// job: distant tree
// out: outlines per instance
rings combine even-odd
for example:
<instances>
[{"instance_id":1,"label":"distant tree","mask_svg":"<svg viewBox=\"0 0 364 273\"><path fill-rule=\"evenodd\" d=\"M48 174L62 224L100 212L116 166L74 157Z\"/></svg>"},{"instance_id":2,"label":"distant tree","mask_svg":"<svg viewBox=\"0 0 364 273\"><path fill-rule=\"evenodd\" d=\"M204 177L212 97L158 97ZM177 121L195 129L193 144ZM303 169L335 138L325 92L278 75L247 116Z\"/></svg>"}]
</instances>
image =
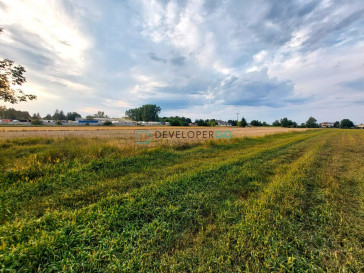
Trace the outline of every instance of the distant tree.
<instances>
[{"instance_id":1,"label":"distant tree","mask_svg":"<svg viewBox=\"0 0 364 273\"><path fill-rule=\"evenodd\" d=\"M354 123L349 119L343 119L340 124L341 126L341 128L350 128L354 127Z\"/></svg>"},{"instance_id":2,"label":"distant tree","mask_svg":"<svg viewBox=\"0 0 364 273\"><path fill-rule=\"evenodd\" d=\"M113 125L111 121L106 121L102 124L105 126L112 126Z\"/></svg>"},{"instance_id":3,"label":"distant tree","mask_svg":"<svg viewBox=\"0 0 364 273\"><path fill-rule=\"evenodd\" d=\"M237 124L236 120L228 120L228 123L232 125L233 126L237 126Z\"/></svg>"},{"instance_id":4,"label":"distant tree","mask_svg":"<svg viewBox=\"0 0 364 273\"><path fill-rule=\"evenodd\" d=\"M57 108L54 114L53 113L52 119L57 121L62 120L66 120L66 117L63 110L60 110L60 112Z\"/></svg>"},{"instance_id":5,"label":"distant tree","mask_svg":"<svg viewBox=\"0 0 364 273\"><path fill-rule=\"evenodd\" d=\"M297 127L302 128L306 128L306 123L302 123Z\"/></svg>"},{"instance_id":6,"label":"distant tree","mask_svg":"<svg viewBox=\"0 0 364 273\"><path fill-rule=\"evenodd\" d=\"M199 119L194 122L199 126L207 126L207 124L203 119Z\"/></svg>"},{"instance_id":7,"label":"distant tree","mask_svg":"<svg viewBox=\"0 0 364 273\"><path fill-rule=\"evenodd\" d=\"M273 122L272 125L272 126L279 127L281 126L281 123L277 120Z\"/></svg>"},{"instance_id":8,"label":"distant tree","mask_svg":"<svg viewBox=\"0 0 364 273\"><path fill-rule=\"evenodd\" d=\"M43 118L46 120L52 120L52 116L49 114L48 114Z\"/></svg>"},{"instance_id":9,"label":"distant tree","mask_svg":"<svg viewBox=\"0 0 364 273\"><path fill-rule=\"evenodd\" d=\"M171 119L169 122L171 126L181 126L181 121L177 119Z\"/></svg>"},{"instance_id":10,"label":"distant tree","mask_svg":"<svg viewBox=\"0 0 364 273\"><path fill-rule=\"evenodd\" d=\"M169 122L171 126L187 126L192 122L190 118L181 117L177 116L173 117L167 117L159 118L159 121L164 122Z\"/></svg>"},{"instance_id":11,"label":"distant tree","mask_svg":"<svg viewBox=\"0 0 364 273\"><path fill-rule=\"evenodd\" d=\"M25 94L24 91L19 88L15 88L20 86L27 81L23 75L26 71L24 67L19 65L17 66L14 65L14 62L8 59L0 59L0 100L14 104L20 102L37 99L35 95ZM0 28L0 33L4 31Z\"/></svg>"},{"instance_id":12,"label":"distant tree","mask_svg":"<svg viewBox=\"0 0 364 273\"><path fill-rule=\"evenodd\" d=\"M243 117L240 122L240 127L246 127L247 126L247 122L245 118Z\"/></svg>"},{"instance_id":13,"label":"distant tree","mask_svg":"<svg viewBox=\"0 0 364 273\"><path fill-rule=\"evenodd\" d=\"M340 122L339 121L335 121L334 124L334 128L340 128Z\"/></svg>"},{"instance_id":14,"label":"distant tree","mask_svg":"<svg viewBox=\"0 0 364 273\"><path fill-rule=\"evenodd\" d=\"M39 120L40 119L36 119L32 121L31 124L34 125L43 125L43 121Z\"/></svg>"},{"instance_id":15,"label":"distant tree","mask_svg":"<svg viewBox=\"0 0 364 273\"><path fill-rule=\"evenodd\" d=\"M69 120L75 121L77 117L78 118L81 118L82 116L76 112L68 112L66 116L66 119Z\"/></svg>"},{"instance_id":16,"label":"distant tree","mask_svg":"<svg viewBox=\"0 0 364 273\"><path fill-rule=\"evenodd\" d=\"M262 126L267 127L271 126L266 122L264 121L262 124Z\"/></svg>"},{"instance_id":17,"label":"distant tree","mask_svg":"<svg viewBox=\"0 0 364 273\"><path fill-rule=\"evenodd\" d=\"M154 104L147 104L138 108L126 110L125 115L135 121L159 121L159 116L158 116L162 108Z\"/></svg>"},{"instance_id":18,"label":"distant tree","mask_svg":"<svg viewBox=\"0 0 364 273\"><path fill-rule=\"evenodd\" d=\"M41 119L41 117L39 113L38 111L38 113L34 113L32 117L34 119Z\"/></svg>"},{"instance_id":19,"label":"distant tree","mask_svg":"<svg viewBox=\"0 0 364 273\"><path fill-rule=\"evenodd\" d=\"M106 115L105 115L103 111L98 111L97 113L92 116L95 118L110 118Z\"/></svg>"},{"instance_id":20,"label":"distant tree","mask_svg":"<svg viewBox=\"0 0 364 273\"><path fill-rule=\"evenodd\" d=\"M280 120L280 122L281 126L284 127L290 128L291 127L297 127L297 123L291 120L290 120L286 117Z\"/></svg>"},{"instance_id":21,"label":"distant tree","mask_svg":"<svg viewBox=\"0 0 364 273\"><path fill-rule=\"evenodd\" d=\"M19 111L13 108L11 108L7 109L4 105L1 110L1 118L8 119L17 120L21 120L30 119L31 117L29 113L30 112L24 111Z\"/></svg>"},{"instance_id":22,"label":"distant tree","mask_svg":"<svg viewBox=\"0 0 364 273\"><path fill-rule=\"evenodd\" d=\"M306 122L306 124L305 124L307 128L317 128L320 126L317 124L317 120L313 117L311 116Z\"/></svg>"},{"instance_id":23,"label":"distant tree","mask_svg":"<svg viewBox=\"0 0 364 273\"><path fill-rule=\"evenodd\" d=\"M87 115L86 118L86 120L94 120L94 116L90 115Z\"/></svg>"},{"instance_id":24,"label":"distant tree","mask_svg":"<svg viewBox=\"0 0 364 273\"><path fill-rule=\"evenodd\" d=\"M207 126L212 126L213 127L217 125L217 123L215 119L212 119L207 121Z\"/></svg>"},{"instance_id":25,"label":"distant tree","mask_svg":"<svg viewBox=\"0 0 364 273\"><path fill-rule=\"evenodd\" d=\"M262 126L262 123L260 121L256 120L253 120L250 122L251 126Z\"/></svg>"}]
</instances>

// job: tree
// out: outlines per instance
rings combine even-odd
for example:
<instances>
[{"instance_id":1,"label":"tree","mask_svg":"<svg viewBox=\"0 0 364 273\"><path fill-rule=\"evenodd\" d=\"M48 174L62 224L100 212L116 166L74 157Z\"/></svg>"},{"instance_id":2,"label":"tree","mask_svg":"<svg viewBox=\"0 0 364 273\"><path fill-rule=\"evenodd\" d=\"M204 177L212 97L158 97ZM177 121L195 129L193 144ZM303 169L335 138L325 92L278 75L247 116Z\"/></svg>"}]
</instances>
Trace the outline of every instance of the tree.
<instances>
[{"instance_id":1,"label":"tree","mask_svg":"<svg viewBox=\"0 0 364 273\"><path fill-rule=\"evenodd\" d=\"M247 126L247 122L245 118L244 117L241 119L240 126L241 127L246 127Z\"/></svg>"},{"instance_id":2,"label":"tree","mask_svg":"<svg viewBox=\"0 0 364 273\"><path fill-rule=\"evenodd\" d=\"M52 120L52 116L49 114L48 114L43 118L46 120Z\"/></svg>"},{"instance_id":3,"label":"tree","mask_svg":"<svg viewBox=\"0 0 364 273\"><path fill-rule=\"evenodd\" d=\"M340 124L341 126L341 128L353 128L354 126L354 124L351 120L347 119L343 119Z\"/></svg>"},{"instance_id":4,"label":"tree","mask_svg":"<svg viewBox=\"0 0 364 273\"><path fill-rule=\"evenodd\" d=\"M340 122L339 121L335 121L334 126L334 128L340 128Z\"/></svg>"},{"instance_id":5,"label":"tree","mask_svg":"<svg viewBox=\"0 0 364 273\"><path fill-rule=\"evenodd\" d=\"M282 127L288 127L286 128L293 127L297 127L297 123L291 120L287 120L289 119L286 117L282 119L281 118L280 123Z\"/></svg>"},{"instance_id":6,"label":"tree","mask_svg":"<svg viewBox=\"0 0 364 273\"><path fill-rule=\"evenodd\" d=\"M250 124L253 126L262 126L262 123L260 121L256 120L252 120Z\"/></svg>"},{"instance_id":7,"label":"tree","mask_svg":"<svg viewBox=\"0 0 364 273\"><path fill-rule=\"evenodd\" d=\"M194 122L199 126L207 126L207 121L206 123L203 119L199 119Z\"/></svg>"},{"instance_id":8,"label":"tree","mask_svg":"<svg viewBox=\"0 0 364 273\"><path fill-rule=\"evenodd\" d=\"M125 115L135 121L159 121L159 116L158 116L162 108L154 104L147 104L138 108L126 110Z\"/></svg>"},{"instance_id":9,"label":"tree","mask_svg":"<svg viewBox=\"0 0 364 273\"><path fill-rule=\"evenodd\" d=\"M82 116L76 112L68 112L66 116L66 119L69 120L75 121L77 117L78 118L81 118Z\"/></svg>"},{"instance_id":10,"label":"tree","mask_svg":"<svg viewBox=\"0 0 364 273\"><path fill-rule=\"evenodd\" d=\"M62 120L66 120L66 117L63 110L60 110L60 112L57 108L53 116L52 117L53 120L58 120L56 121Z\"/></svg>"},{"instance_id":11,"label":"tree","mask_svg":"<svg viewBox=\"0 0 364 273\"><path fill-rule=\"evenodd\" d=\"M40 119L36 119L32 121L31 124L34 125L43 125L43 121L39 120Z\"/></svg>"},{"instance_id":12,"label":"tree","mask_svg":"<svg viewBox=\"0 0 364 273\"><path fill-rule=\"evenodd\" d=\"M26 120L31 118L30 114L26 111L19 111L13 108L9 108L8 110L5 106L3 107L1 107L1 118L7 119L18 120Z\"/></svg>"},{"instance_id":13,"label":"tree","mask_svg":"<svg viewBox=\"0 0 364 273\"><path fill-rule=\"evenodd\" d=\"M228 120L228 123L232 125L230 126L237 126L237 124L236 120Z\"/></svg>"},{"instance_id":14,"label":"tree","mask_svg":"<svg viewBox=\"0 0 364 273\"><path fill-rule=\"evenodd\" d=\"M0 100L14 104L24 101L36 99L36 95L26 94L19 88L22 84L26 82L26 78L23 75L26 71L24 67L19 65L17 66L14 65L14 62L8 59L0 60ZM0 27L0 33L3 31Z\"/></svg>"},{"instance_id":15,"label":"tree","mask_svg":"<svg viewBox=\"0 0 364 273\"><path fill-rule=\"evenodd\" d=\"M207 126L212 126L213 127L217 125L217 123L215 119L212 119L207 121Z\"/></svg>"},{"instance_id":16,"label":"tree","mask_svg":"<svg viewBox=\"0 0 364 273\"><path fill-rule=\"evenodd\" d=\"M273 122L272 125L273 126L280 127L281 125L281 123L277 120Z\"/></svg>"},{"instance_id":17,"label":"tree","mask_svg":"<svg viewBox=\"0 0 364 273\"><path fill-rule=\"evenodd\" d=\"M181 117L177 116L173 117L166 117L160 118L158 119L162 122L169 122L171 126L190 126L188 125L192 122L190 118Z\"/></svg>"},{"instance_id":18,"label":"tree","mask_svg":"<svg viewBox=\"0 0 364 273\"><path fill-rule=\"evenodd\" d=\"M37 119L41 119L41 117L39 113L38 111L38 113L34 113L32 117L32 118L36 120Z\"/></svg>"},{"instance_id":19,"label":"tree","mask_svg":"<svg viewBox=\"0 0 364 273\"><path fill-rule=\"evenodd\" d=\"M97 118L110 118L106 115L105 115L103 111L99 111L92 117Z\"/></svg>"},{"instance_id":20,"label":"tree","mask_svg":"<svg viewBox=\"0 0 364 273\"><path fill-rule=\"evenodd\" d=\"M306 122L306 127L309 128L317 128L320 126L317 124L317 120L313 117L311 116Z\"/></svg>"}]
</instances>

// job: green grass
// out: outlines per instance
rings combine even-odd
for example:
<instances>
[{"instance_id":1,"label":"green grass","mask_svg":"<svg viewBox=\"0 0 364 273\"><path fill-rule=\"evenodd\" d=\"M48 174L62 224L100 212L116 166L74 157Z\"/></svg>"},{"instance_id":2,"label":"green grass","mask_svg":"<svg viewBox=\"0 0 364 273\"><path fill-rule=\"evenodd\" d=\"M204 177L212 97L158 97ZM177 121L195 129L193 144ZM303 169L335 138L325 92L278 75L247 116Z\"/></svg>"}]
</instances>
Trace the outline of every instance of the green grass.
<instances>
[{"instance_id":1,"label":"green grass","mask_svg":"<svg viewBox=\"0 0 364 273\"><path fill-rule=\"evenodd\" d=\"M172 147L164 147L131 152L92 140L73 138L60 139L32 138L0 141L0 271L6 272L260 272L364 272L364 212L363 207L364 185L364 133L360 130L314 130L304 132L273 135L262 138L247 138Z\"/></svg>"}]
</instances>

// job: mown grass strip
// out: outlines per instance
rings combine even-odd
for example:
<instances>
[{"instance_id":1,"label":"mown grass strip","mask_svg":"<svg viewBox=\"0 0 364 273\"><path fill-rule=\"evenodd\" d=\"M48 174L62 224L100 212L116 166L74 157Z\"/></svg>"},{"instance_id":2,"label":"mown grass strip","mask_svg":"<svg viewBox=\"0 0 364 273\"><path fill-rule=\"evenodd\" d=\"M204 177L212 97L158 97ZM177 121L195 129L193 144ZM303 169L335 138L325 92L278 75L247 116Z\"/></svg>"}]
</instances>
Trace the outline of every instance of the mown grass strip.
<instances>
[{"instance_id":1,"label":"mown grass strip","mask_svg":"<svg viewBox=\"0 0 364 273\"><path fill-rule=\"evenodd\" d=\"M18 220L8 224L2 231L3 238L13 238L6 245L13 245L11 255L6 255L5 264L11 264L16 268L23 268L31 256L33 261L28 265L33 267L43 265L45 270L49 270L51 265L55 268L61 269L90 271L119 270L130 271L137 270L146 271L163 267L158 261L158 257L178 246L178 240L182 240L189 234L196 234L202 229L213 225L217 215L225 215L225 222L233 226L237 222L227 209L237 200L243 200L247 197L240 193L259 192L264 188L261 184L267 183L283 161L290 161L289 153L295 160L309 146L310 141L304 144L304 138L297 138L290 142L280 143L264 149L240 156L222 164L213 164L208 168L195 173L189 173L182 177L172 177L163 182L126 194L105 199L94 206L90 206L86 209L49 213L37 221L26 221ZM299 149L288 151L299 143L304 147ZM22 252L24 259L15 259ZM44 259L52 262L43 263ZM16 230L17 236L12 236ZM238 179L233 180L238 174ZM36 241L36 245L31 244Z\"/></svg>"}]
</instances>

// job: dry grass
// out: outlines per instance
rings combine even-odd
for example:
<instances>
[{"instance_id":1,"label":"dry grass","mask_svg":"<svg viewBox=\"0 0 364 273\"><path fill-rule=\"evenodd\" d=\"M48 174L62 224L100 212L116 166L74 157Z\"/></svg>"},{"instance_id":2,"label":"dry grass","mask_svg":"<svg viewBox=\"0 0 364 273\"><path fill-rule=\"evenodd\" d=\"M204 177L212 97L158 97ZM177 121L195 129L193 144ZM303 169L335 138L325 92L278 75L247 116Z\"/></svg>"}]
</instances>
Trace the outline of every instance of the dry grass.
<instances>
[{"instance_id":1,"label":"dry grass","mask_svg":"<svg viewBox=\"0 0 364 273\"><path fill-rule=\"evenodd\" d=\"M132 127L121 127L92 126L88 127L84 126L79 126L75 127L0 127L0 139L6 139L30 137L75 137L98 138L110 140L116 140L130 144L135 143L136 131L145 130L149 131L149 139L151 144L159 143L161 142L165 143L198 142L205 139L178 139L175 137L164 139L155 139L154 136L156 131L167 131L171 132L182 131L186 133L189 131L213 131L214 135L216 131L232 131L232 138L249 137L262 137L267 135L297 131L304 131L308 129L296 128L259 127L244 128L230 127L186 127L156 126L148 127L144 126Z\"/></svg>"}]
</instances>

